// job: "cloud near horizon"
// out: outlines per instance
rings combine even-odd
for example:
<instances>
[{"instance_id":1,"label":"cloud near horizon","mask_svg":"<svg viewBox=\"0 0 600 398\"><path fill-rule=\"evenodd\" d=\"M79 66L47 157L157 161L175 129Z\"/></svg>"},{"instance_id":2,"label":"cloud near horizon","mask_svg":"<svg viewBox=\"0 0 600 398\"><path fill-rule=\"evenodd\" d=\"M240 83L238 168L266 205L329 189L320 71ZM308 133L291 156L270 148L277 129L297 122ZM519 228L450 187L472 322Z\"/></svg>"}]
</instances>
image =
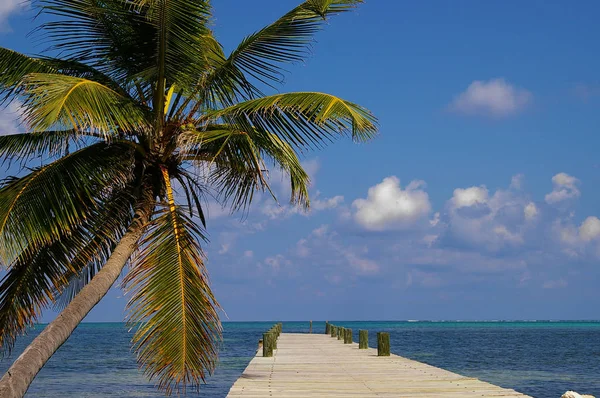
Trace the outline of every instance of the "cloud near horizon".
<instances>
[{"instance_id":1,"label":"cloud near horizon","mask_svg":"<svg viewBox=\"0 0 600 398\"><path fill-rule=\"evenodd\" d=\"M485 116L499 118L511 116L520 112L530 105L533 99L533 95L530 91L517 87L500 78L496 78L488 81L483 81L477 80L472 82L465 91L456 96L452 102L448 105L448 109L455 113L474 116Z\"/></svg>"},{"instance_id":2,"label":"cloud near horizon","mask_svg":"<svg viewBox=\"0 0 600 398\"><path fill-rule=\"evenodd\" d=\"M398 177L390 176L368 189L366 197L353 200L349 217L335 217L303 236L271 253L261 254L256 261L257 272L272 283L286 280L335 286L353 286L357 279L366 277L387 282L388 288L409 289L417 288L444 289L469 283L500 281L514 288L562 289L572 283L573 271L564 266L565 262L575 260L589 267L600 259L600 219L592 215L579 222L554 206L557 202L546 200L547 196L576 198L572 190L578 179L565 173L559 173L552 177L553 189L541 200L534 200L523 190L524 175L514 176L507 184L507 188L491 191L484 185L456 188L440 210L434 213L424 181L416 180L403 188ZM325 206L324 211L340 215L350 210L344 206ZM228 249L227 256L249 258L241 254L246 247L237 253ZM275 228L278 220L269 219L270 224ZM313 213L304 218L308 224ZM556 193L569 188L568 194Z\"/></svg>"}]
</instances>

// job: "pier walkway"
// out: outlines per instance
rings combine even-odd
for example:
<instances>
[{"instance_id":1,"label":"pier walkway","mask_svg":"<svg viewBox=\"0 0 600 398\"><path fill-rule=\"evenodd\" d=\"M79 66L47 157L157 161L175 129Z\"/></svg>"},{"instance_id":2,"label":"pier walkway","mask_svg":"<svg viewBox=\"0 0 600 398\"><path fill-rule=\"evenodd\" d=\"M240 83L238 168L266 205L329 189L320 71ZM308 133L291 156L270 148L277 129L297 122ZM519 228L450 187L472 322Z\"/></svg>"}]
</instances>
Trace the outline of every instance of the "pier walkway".
<instances>
[{"instance_id":1,"label":"pier walkway","mask_svg":"<svg viewBox=\"0 0 600 398\"><path fill-rule=\"evenodd\" d=\"M274 350L273 357L262 357L262 350L253 358L241 376L232 387L227 397L261 398L265 397L282 398L305 398L318 397L322 398L353 397L436 397L450 398L467 397L528 397L511 389L502 388L474 378L465 377L451 372L392 354L386 357L378 357L375 348L359 349L357 343L346 344L325 334L304 334L282 333L278 340L278 349Z\"/></svg>"}]
</instances>

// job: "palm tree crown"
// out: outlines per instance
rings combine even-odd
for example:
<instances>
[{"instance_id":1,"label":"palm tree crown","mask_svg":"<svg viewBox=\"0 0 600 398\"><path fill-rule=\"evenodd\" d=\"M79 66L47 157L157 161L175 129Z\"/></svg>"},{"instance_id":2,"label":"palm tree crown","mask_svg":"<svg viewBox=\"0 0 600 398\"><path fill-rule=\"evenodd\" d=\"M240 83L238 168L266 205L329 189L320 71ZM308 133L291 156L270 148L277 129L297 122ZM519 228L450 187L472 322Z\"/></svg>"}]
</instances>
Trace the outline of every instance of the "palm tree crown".
<instances>
[{"instance_id":1,"label":"palm tree crown","mask_svg":"<svg viewBox=\"0 0 600 398\"><path fill-rule=\"evenodd\" d=\"M40 156L48 161L21 177L6 178L0 189L0 262L8 268L0 286L0 346L9 351L16 337L35 321L43 309L50 305L67 306L98 274L137 219L144 225L123 284L130 292L128 320L137 328L132 341L141 366L167 393L200 383L215 364L220 327L217 303L209 287L201 246L205 236L204 198L210 191L233 210L246 209L256 191L269 190L265 169L279 167L290 177L292 202L308 207L308 176L301 166L299 155L346 134L356 141L365 141L376 135L376 120L366 108L318 91L267 95L263 92L282 80L283 65L304 60L314 35L330 16L353 9L362 0L308 0L264 28L246 37L228 56L210 31L211 7L209 0L36 0L36 5L49 19L38 28L51 42L48 53L61 57L26 55L0 47L0 95L3 102L21 101L27 133L0 136L0 157L24 162Z\"/></svg>"}]
</instances>

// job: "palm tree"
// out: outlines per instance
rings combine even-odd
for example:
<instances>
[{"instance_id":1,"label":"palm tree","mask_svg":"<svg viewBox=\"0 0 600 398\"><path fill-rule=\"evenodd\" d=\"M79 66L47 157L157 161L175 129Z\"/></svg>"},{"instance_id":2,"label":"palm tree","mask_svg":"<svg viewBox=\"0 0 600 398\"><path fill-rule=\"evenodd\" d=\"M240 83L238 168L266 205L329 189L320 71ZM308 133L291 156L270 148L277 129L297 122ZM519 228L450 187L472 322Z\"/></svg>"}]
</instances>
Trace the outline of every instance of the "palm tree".
<instances>
[{"instance_id":1,"label":"palm tree","mask_svg":"<svg viewBox=\"0 0 600 398\"><path fill-rule=\"evenodd\" d=\"M313 36L331 16L350 10L363 0L308 0L264 28L246 37L227 57L210 29L211 9L210 0L36 0L35 4L48 18L38 29L52 43L44 55L33 57L0 47L0 94L3 102L20 101L28 133L0 136L0 157L26 165L34 158L42 158L42 166L31 169L23 176L6 178L0 189L0 261L7 269L0 286L0 347L9 352L17 336L25 332L47 306L60 305L63 312L36 337L0 381L0 397L22 397L38 372L94 306L101 300L128 265L123 284L130 293L128 321L137 328L131 343L145 372L166 394L199 386L206 374L214 369L221 329L218 304L210 289L201 245L205 239L204 198L213 191L217 199L233 211L247 209L257 191L270 191L266 175L268 167L278 167L289 176L293 203L308 207L308 179L298 156L347 134L357 141L366 141L376 134L376 119L363 107L318 91L266 95L262 92L281 81L284 64L302 61L308 55Z\"/></svg>"}]
</instances>

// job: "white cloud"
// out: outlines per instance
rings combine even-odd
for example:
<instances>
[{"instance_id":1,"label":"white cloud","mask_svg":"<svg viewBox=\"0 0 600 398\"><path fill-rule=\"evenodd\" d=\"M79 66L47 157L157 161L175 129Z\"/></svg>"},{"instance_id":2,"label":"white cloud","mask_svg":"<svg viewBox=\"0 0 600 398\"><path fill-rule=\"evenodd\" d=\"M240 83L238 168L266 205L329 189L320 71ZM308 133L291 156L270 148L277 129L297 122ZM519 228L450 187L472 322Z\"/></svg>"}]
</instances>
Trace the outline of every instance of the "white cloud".
<instances>
[{"instance_id":1,"label":"white cloud","mask_svg":"<svg viewBox=\"0 0 600 398\"><path fill-rule=\"evenodd\" d=\"M8 19L11 15L19 13L24 11L28 9L30 5L30 0L2 0L0 3L0 32L6 32L11 30L8 24Z\"/></svg>"},{"instance_id":2,"label":"white cloud","mask_svg":"<svg viewBox=\"0 0 600 398\"><path fill-rule=\"evenodd\" d=\"M533 97L531 93L524 89L518 88L506 82L504 79L498 78L487 81L473 81L465 91L457 96L455 98L449 106L449 109L455 112L470 115L480 115L496 117L503 117L512 115L517 113L523 109L531 102Z\"/></svg>"},{"instance_id":3,"label":"white cloud","mask_svg":"<svg viewBox=\"0 0 600 398\"><path fill-rule=\"evenodd\" d=\"M579 228L579 235L581 239L587 242L600 237L600 219L594 216L591 216L586 218Z\"/></svg>"},{"instance_id":4,"label":"white cloud","mask_svg":"<svg viewBox=\"0 0 600 398\"><path fill-rule=\"evenodd\" d=\"M442 232L453 241L491 251L498 251L507 246L514 248L525 243L525 234L536 226L531 222L538 215L538 210L535 204L529 200L521 190L516 188L516 181L522 180L522 176L518 175L512 178L509 188L505 190L499 189L492 196L485 186L477 186L455 189L452 197L447 204L447 213L444 220L447 228Z\"/></svg>"},{"instance_id":5,"label":"white cloud","mask_svg":"<svg viewBox=\"0 0 600 398\"><path fill-rule=\"evenodd\" d=\"M244 258L253 258L254 256L254 252L251 250L248 250L244 251L244 255L243 253Z\"/></svg>"},{"instance_id":6,"label":"white cloud","mask_svg":"<svg viewBox=\"0 0 600 398\"><path fill-rule=\"evenodd\" d=\"M23 110L22 109L22 102L15 100L10 103L7 107L0 108L0 135L4 135L20 133L24 131L21 120ZM2 22L0 16L0 25Z\"/></svg>"},{"instance_id":7,"label":"white cloud","mask_svg":"<svg viewBox=\"0 0 600 398\"><path fill-rule=\"evenodd\" d=\"M331 198L326 198L322 200L318 199L311 201L311 209L317 210L317 211L336 208L342 203L344 202L344 197L339 195Z\"/></svg>"},{"instance_id":8,"label":"white cloud","mask_svg":"<svg viewBox=\"0 0 600 398\"><path fill-rule=\"evenodd\" d=\"M564 173L559 173L552 177L553 190L545 196L545 201L549 204L555 204L570 199L578 198L580 196L580 192L577 186L579 183L578 179L563 172Z\"/></svg>"},{"instance_id":9,"label":"white cloud","mask_svg":"<svg viewBox=\"0 0 600 398\"><path fill-rule=\"evenodd\" d=\"M460 188L455 189L451 200L453 204L454 208L468 207L473 205L486 203L488 199L488 190L484 185L479 187L472 187L464 189Z\"/></svg>"},{"instance_id":10,"label":"white cloud","mask_svg":"<svg viewBox=\"0 0 600 398\"><path fill-rule=\"evenodd\" d=\"M525 206L524 211L524 215L527 221L532 220L536 218L539 212L539 211L537 207L534 202L530 202Z\"/></svg>"},{"instance_id":11,"label":"white cloud","mask_svg":"<svg viewBox=\"0 0 600 398\"><path fill-rule=\"evenodd\" d=\"M422 190L425 184L421 181L413 181L403 190L400 185L400 181L395 175L384 179L381 183L369 188L367 199L358 199L353 202L353 206L355 209L354 217L357 223L369 230L382 230L390 228L405 227L412 225L430 213L431 209L428 194Z\"/></svg>"}]
</instances>

